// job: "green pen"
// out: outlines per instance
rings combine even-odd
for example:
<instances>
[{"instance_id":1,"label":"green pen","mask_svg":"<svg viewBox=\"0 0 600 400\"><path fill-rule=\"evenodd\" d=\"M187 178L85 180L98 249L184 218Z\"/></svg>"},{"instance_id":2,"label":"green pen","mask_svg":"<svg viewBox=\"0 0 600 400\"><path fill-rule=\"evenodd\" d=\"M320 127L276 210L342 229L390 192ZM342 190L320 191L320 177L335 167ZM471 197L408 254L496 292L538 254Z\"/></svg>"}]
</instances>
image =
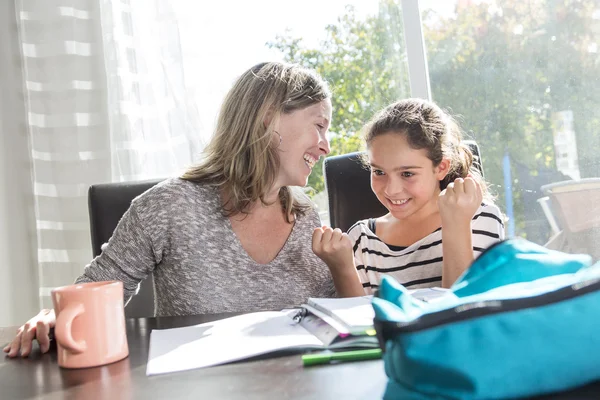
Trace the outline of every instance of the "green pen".
<instances>
[{"instance_id":1,"label":"green pen","mask_svg":"<svg viewBox=\"0 0 600 400\"><path fill-rule=\"evenodd\" d=\"M370 349L366 350L361 350L338 352L331 352L311 354L306 354L302 356L303 366L305 367L329 363L332 361L358 361L378 359L382 357L382 353L381 349Z\"/></svg>"}]
</instances>

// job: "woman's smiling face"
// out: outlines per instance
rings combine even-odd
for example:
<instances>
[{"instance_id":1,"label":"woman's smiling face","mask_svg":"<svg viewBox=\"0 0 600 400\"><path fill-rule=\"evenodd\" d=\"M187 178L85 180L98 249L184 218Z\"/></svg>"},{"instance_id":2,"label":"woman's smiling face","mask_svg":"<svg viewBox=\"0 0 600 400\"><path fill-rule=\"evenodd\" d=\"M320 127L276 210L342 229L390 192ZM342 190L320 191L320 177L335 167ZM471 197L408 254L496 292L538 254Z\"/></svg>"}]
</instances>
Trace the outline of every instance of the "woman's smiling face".
<instances>
[{"instance_id":1,"label":"woman's smiling face","mask_svg":"<svg viewBox=\"0 0 600 400\"><path fill-rule=\"evenodd\" d=\"M278 147L280 159L280 166L276 185L280 187L285 186L305 186L312 169L321 156L327 155L330 151L327 135L329 129L332 113L332 108L330 99L325 100L302 109L281 115L275 127L275 131L279 133L281 141Z\"/></svg>"}]
</instances>

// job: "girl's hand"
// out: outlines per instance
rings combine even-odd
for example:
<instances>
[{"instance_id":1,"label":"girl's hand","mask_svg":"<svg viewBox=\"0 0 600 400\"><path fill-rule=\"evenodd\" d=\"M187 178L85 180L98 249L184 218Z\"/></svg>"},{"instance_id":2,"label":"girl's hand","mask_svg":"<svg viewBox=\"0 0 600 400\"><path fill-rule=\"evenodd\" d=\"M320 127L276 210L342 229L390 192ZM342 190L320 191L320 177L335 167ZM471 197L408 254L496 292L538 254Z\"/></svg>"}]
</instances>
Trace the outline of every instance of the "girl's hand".
<instances>
[{"instance_id":1,"label":"girl's hand","mask_svg":"<svg viewBox=\"0 0 600 400\"><path fill-rule=\"evenodd\" d=\"M338 270L348 268L353 268L353 262L352 243L348 235L337 228L333 229L329 227L314 228L312 243L313 252L320 258L333 270Z\"/></svg>"},{"instance_id":2,"label":"girl's hand","mask_svg":"<svg viewBox=\"0 0 600 400\"><path fill-rule=\"evenodd\" d=\"M483 198L483 194L482 189L478 182L469 176L465 179L459 178L449 184L446 189L441 192L438 199L438 205L442 221L442 225L451 226L454 224L462 225L470 223L477 210L481 205Z\"/></svg>"},{"instance_id":3,"label":"girl's hand","mask_svg":"<svg viewBox=\"0 0 600 400\"><path fill-rule=\"evenodd\" d=\"M312 244L313 252L326 263L330 270L338 297L346 297L363 296L365 293L354 265L354 258L352 248L352 242L348 235L339 229L333 229L329 227L323 227L314 229Z\"/></svg>"}]
</instances>

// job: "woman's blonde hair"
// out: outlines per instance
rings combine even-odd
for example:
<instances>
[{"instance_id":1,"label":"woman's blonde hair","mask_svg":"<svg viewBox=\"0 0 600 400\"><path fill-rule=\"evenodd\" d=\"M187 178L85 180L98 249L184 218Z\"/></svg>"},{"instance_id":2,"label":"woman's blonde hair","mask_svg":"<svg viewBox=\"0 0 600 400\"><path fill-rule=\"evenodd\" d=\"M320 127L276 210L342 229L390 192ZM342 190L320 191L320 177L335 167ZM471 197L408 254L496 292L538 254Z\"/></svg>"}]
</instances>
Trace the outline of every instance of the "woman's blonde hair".
<instances>
[{"instance_id":1,"label":"woman's blonde hair","mask_svg":"<svg viewBox=\"0 0 600 400\"><path fill-rule=\"evenodd\" d=\"M325 81L313 71L296 65L275 62L257 64L239 77L227 95L221 107L214 135L204 151L204 157L199 164L190 168L183 174L182 179L216 186L225 192L228 200L222 207L222 212L226 217L242 213L247 214L250 205L259 200L264 204L268 204L265 197L274 184L278 173L280 162L278 151L279 140L273 140L274 126L279 116L310 106L332 97ZM301 190L283 187L278 194L288 222L291 215L304 214L311 206L307 197Z\"/></svg>"}]
</instances>

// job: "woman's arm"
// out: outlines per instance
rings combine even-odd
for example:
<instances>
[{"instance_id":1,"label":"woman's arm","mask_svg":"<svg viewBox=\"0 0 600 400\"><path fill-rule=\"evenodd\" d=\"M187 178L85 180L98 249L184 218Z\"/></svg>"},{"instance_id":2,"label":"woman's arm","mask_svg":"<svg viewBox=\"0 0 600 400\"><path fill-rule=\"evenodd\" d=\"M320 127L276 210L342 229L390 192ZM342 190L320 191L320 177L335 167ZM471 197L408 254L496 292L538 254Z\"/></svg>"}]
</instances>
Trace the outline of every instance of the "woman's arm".
<instances>
[{"instance_id":1,"label":"woman's arm","mask_svg":"<svg viewBox=\"0 0 600 400\"><path fill-rule=\"evenodd\" d=\"M144 225L139 216L134 202L120 220L112 236L107 243L102 246L102 253L91 261L85 268L83 274L76 279L76 283L92 282L116 280L123 282L125 304L135 294L139 283L151 273L158 262L150 236L145 230Z\"/></svg>"},{"instance_id":2,"label":"woman's arm","mask_svg":"<svg viewBox=\"0 0 600 400\"><path fill-rule=\"evenodd\" d=\"M153 249L150 238L145 231L133 204L128 211L124 214L108 243L103 246L102 253L91 262L85 269L83 274L77 278L76 283L116 280L122 281L124 285L124 297L127 302L136 291L138 283L151 273L156 263ZM17 332L15 337L10 344L4 347L3 351L11 358L16 357L20 351L21 356L26 357L31 353L33 339L37 339L42 353L48 352L50 346L49 331L54 327L56 320L54 309L45 309L25 323Z\"/></svg>"}]
</instances>

